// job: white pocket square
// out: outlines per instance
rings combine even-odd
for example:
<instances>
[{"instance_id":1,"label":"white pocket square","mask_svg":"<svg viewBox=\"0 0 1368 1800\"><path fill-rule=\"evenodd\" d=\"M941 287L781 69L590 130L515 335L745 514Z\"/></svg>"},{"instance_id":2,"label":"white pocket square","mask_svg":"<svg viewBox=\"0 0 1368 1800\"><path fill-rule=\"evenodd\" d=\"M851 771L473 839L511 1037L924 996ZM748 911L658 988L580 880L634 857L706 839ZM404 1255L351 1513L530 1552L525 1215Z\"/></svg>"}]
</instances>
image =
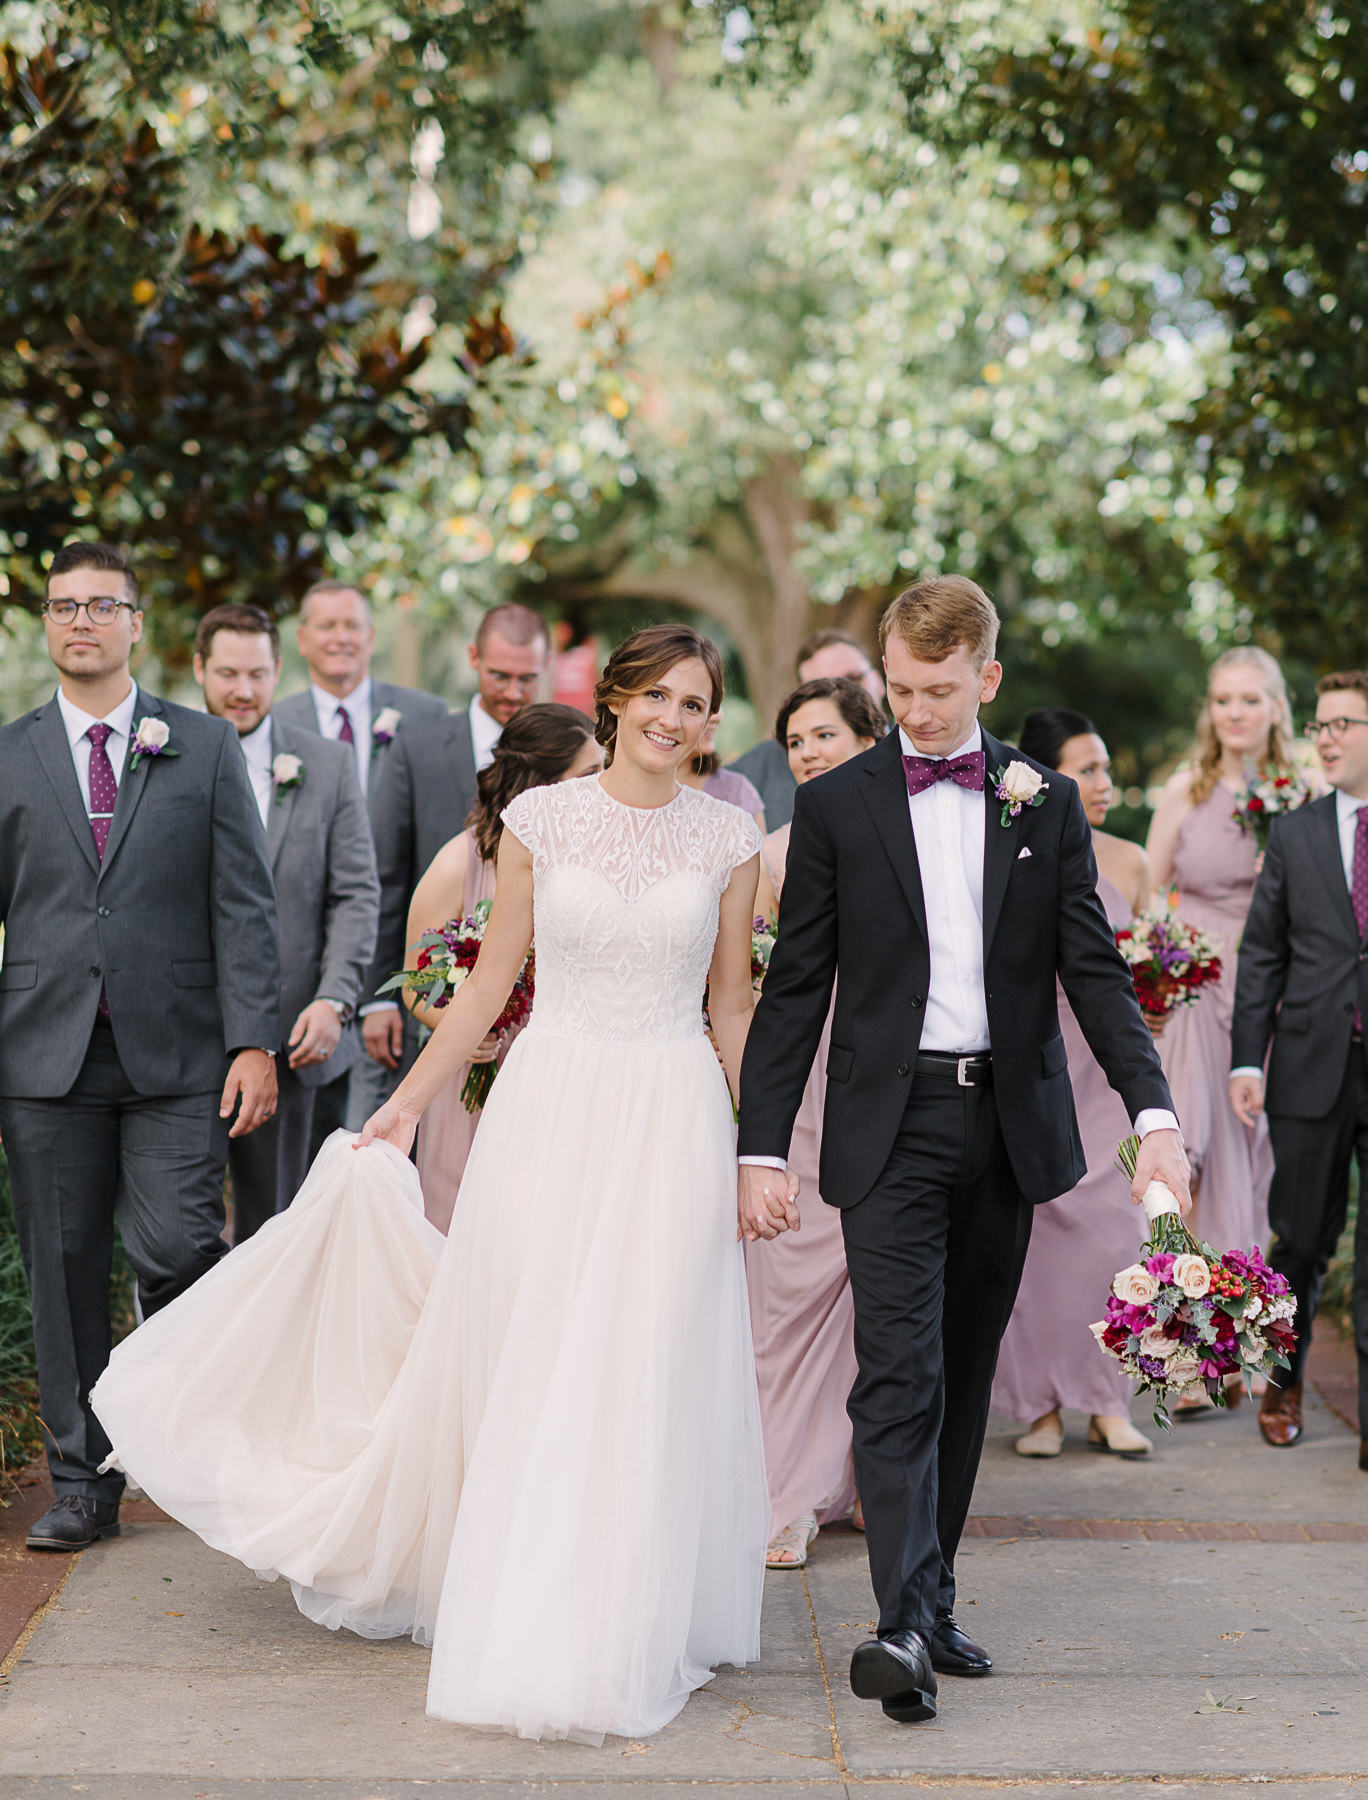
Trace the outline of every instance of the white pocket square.
<instances>
[{"instance_id":1,"label":"white pocket square","mask_svg":"<svg viewBox=\"0 0 1368 1800\"><path fill-rule=\"evenodd\" d=\"M1031 857L1032 853L1028 846L1023 846L1019 852L1017 860L1022 860Z\"/></svg>"}]
</instances>

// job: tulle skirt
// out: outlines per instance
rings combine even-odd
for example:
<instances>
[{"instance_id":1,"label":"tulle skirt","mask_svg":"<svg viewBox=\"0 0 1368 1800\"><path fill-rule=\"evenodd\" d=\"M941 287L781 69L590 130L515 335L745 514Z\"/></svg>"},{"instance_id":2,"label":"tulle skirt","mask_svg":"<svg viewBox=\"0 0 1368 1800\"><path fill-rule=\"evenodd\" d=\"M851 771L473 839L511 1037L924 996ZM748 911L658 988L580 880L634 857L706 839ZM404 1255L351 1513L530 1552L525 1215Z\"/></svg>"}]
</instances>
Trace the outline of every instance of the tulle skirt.
<instances>
[{"instance_id":1,"label":"tulle skirt","mask_svg":"<svg viewBox=\"0 0 1368 1800\"><path fill-rule=\"evenodd\" d=\"M330 1137L294 1204L118 1347L92 1398L122 1466L163 1509L262 1575L286 1577L309 1618L369 1636L409 1635L432 1645L428 1713L528 1737L644 1736L667 1723L718 1665L757 1657L767 1509L741 1247L735 1241L735 1164L727 1090L706 1039L663 1045L573 1043L530 1029L515 1043L482 1116L448 1239L427 1223L413 1166L383 1143L357 1152L344 1132Z\"/></svg>"}]
</instances>

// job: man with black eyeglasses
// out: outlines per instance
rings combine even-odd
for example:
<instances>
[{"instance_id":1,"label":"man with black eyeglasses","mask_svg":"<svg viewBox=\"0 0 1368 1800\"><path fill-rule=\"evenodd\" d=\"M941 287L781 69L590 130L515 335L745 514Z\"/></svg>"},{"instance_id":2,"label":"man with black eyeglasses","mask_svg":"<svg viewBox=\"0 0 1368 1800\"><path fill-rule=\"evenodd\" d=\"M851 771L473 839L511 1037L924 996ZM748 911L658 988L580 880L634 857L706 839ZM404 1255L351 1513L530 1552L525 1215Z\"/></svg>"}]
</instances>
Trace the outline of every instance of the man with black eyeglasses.
<instances>
[{"instance_id":1,"label":"man with black eyeglasses","mask_svg":"<svg viewBox=\"0 0 1368 1800\"><path fill-rule=\"evenodd\" d=\"M160 1310L223 1254L223 1180L229 1138L246 1136L275 1112L279 979L275 899L265 835L232 728L140 690L129 667L144 622L133 568L115 546L70 542L52 559L44 611L47 647L60 676L55 698L0 730L0 920L5 934L0 976L0 1119L19 1242L31 1288L41 1407L56 1502L28 1533L29 1548L70 1552L116 1533L123 1474L100 1469L111 1447L86 1398L110 1357L108 1290L115 1218L133 1268L144 1315Z\"/></svg>"},{"instance_id":2,"label":"man with black eyeglasses","mask_svg":"<svg viewBox=\"0 0 1368 1800\"><path fill-rule=\"evenodd\" d=\"M1286 1448L1303 1436L1302 1387L1314 1317L1325 1274L1346 1220L1350 1159L1357 1156L1361 1193L1368 1170L1368 1066L1362 1028L1368 1009L1368 672L1348 671L1325 676L1318 684L1317 718L1307 726L1332 792L1275 822L1239 950L1232 1036L1231 1104L1248 1126L1266 1109L1276 1163L1268 1211L1274 1239L1269 1262L1288 1278L1297 1301L1297 1348L1290 1367L1271 1382L1261 1405L1260 1428L1268 1444ZM1360 1469L1368 1473L1368 1209L1361 1200L1354 1247L1353 1307L1359 1377ZM1266 1092L1262 1065L1271 1045Z\"/></svg>"},{"instance_id":3,"label":"man with black eyeglasses","mask_svg":"<svg viewBox=\"0 0 1368 1800\"><path fill-rule=\"evenodd\" d=\"M490 763L504 726L536 698L546 670L549 648L547 625L536 611L514 602L492 608L483 618L468 653L478 690L467 708L396 741L386 761L372 815L381 888L381 906L376 955L367 986L371 994L405 963L407 910L418 881L443 845L463 830L476 797L476 774ZM371 1057L386 1069L397 1070L402 1059L401 1032L408 1017L391 1000L370 1002L362 1008L365 1045Z\"/></svg>"}]
</instances>

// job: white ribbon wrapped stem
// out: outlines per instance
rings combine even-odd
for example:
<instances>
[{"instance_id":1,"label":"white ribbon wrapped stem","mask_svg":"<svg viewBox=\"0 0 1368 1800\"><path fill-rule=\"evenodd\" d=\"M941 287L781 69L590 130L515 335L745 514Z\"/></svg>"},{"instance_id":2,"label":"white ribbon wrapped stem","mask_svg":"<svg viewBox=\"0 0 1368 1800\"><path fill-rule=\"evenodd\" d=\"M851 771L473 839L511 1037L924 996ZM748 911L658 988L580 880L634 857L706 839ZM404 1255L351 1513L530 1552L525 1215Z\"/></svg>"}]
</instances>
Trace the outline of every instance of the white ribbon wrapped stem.
<instances>
[{"instance_id":1,"label":"white ribbon wrapped stem","mask_svg":"<svg viewBox=\"0 0 1368 1800\"><path fill-rule=\"evenodd\" d=\"M1149 1183L1142 1197L1142 1204L1147 1221L1152 1224L1157 1217L1167 1213L1180 1214L1180 1207L1177 1198L1163 1182L1155 1180Z\"/></svg>"}]
</instances>

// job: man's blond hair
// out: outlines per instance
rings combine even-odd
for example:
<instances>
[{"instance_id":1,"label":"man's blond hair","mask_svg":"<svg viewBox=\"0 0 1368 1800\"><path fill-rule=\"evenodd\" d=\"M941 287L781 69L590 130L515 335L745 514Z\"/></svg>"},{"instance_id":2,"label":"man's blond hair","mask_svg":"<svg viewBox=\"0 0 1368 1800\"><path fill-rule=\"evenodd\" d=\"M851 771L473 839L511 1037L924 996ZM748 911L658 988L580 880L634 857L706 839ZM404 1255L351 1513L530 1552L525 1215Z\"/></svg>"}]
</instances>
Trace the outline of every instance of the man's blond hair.
<instances>
[{"instance_id":1,"label":"man's blond hair","mask_svg":"<svg viewBox=\"0 0 1368 1800\"><path fill-rule=\"evenodd\" d=\"M980 670L994 657L1000 622L995 606L981 588L969 578L951 575L920 580L894 598L883 615L879 627L880 654L885 653L889 639L895 637L918 661L940 663L962 645L976 668Z\"/></svg>"}]
</instances>

